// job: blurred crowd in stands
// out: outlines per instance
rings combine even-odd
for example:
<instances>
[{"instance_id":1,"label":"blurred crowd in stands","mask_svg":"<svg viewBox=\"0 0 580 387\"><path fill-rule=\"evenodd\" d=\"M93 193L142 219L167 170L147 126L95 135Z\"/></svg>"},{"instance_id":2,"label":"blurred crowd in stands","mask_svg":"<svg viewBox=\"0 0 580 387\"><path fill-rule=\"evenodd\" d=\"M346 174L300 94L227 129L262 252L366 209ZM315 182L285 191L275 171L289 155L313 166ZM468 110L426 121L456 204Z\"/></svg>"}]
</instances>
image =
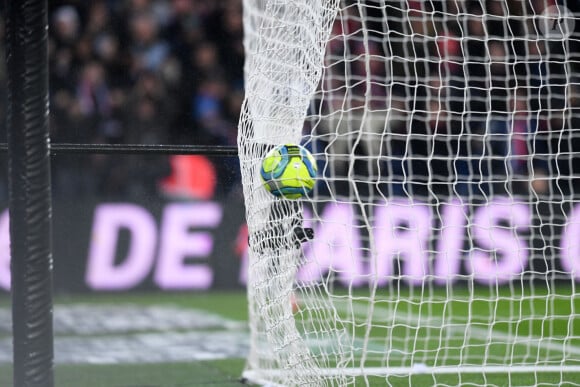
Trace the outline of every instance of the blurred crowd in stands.
<instances>
[{"instance_id":1,"label":"blurred crowd in stands","mask_svg":"<svg viewBox=\"0 0 580 387\"><path fill-rule=\"evenodd\" d=\"M243 80L242 9L240 0L201 1L183 0L68 0L50 0L49 5L49 53L51 113L50 117L51 139L52 143L164 144L235 145L238 117L243 95ZM92 194L114 198L129 195L157 195L161 187L165 194L202 197L211 195L215 180L194 188L182 183L178 172L185 174L193 169L203 169L206 174L219 176L226 185L237 168L237 161L226 160L210 163L204 157L133 156L95 155L54 156L52 180L56 195ZM197 188L200 192L187 192Z\"/></svg>"},{"instance_id":2,"label":"blurred crowd in stands","mask_svg":"<svg viewBox=\"0 0 580 387\"><path fill-rule=\"evenodd\" d=\"M354 2L340 13L344 21L335 23L328 48L327 65L316 109L328 110L334 138L317 119L311 120L313 135L321 135L317 152L361 155L367 166L357 162L355 173L362 173L360 181L390 181L384 195L440 193L444 195L490 194L501 190L533 189L541 193L552 192L551 180L568 178L557 190L580 193L580 98L579 21L570 37L547 41L530 15L540 13L553 0L423 1L384 0L385 7L360 8ZM241 0L50 0L49 5L50 116L51 142L96 143L235 145L238 118L243 97L243 41ZM237 158L210 161L203 157L92 155L61 155L53 158L53 182L56 195L97 195L111 198L133 196L163 195L208 198L214 194L216 178L228 190L237 181ZM348 157L328 159L334 177L348 174ZM367 45L363 39L361 15L369 32ZM1 67L0 84L5 92L6 71ZM200 174L193 185L188 180L190 171ZM0 113L4 127L5 104L3 100ZM351 38L347 44L339 37L345 33ZM363 136L351 135L363 127ZM353 55L352 60L344 61L345 53Z\"/></svg>"},{"instance_id":3,"label":"blurred crowd in stands","mask_svg":"<svg viewBox=\"0 0 580 387\"><path fill-rule=\"evenodd\" d=\"M579 3L566 1L568 7L558 6L556 0L411 1L387 1L387 7L369 7L362 10L355 3L341 12L343 23L334 25L326 59L328 67L323 76L322 90L317 93L318 104L313 111L322 113L322 121L315 115L311 121L315 136L326 140L323 144L313 144L331 155L325 190L340 195L354 196L352 180L358 181L358 194L377 198L396 195L427 199L457 197L486 198L493 194L547 195L562 198L573 194L580 195L580 40ZM341 60L346 54L350 55L351 61Z\"/></svg>"}]
</instances>

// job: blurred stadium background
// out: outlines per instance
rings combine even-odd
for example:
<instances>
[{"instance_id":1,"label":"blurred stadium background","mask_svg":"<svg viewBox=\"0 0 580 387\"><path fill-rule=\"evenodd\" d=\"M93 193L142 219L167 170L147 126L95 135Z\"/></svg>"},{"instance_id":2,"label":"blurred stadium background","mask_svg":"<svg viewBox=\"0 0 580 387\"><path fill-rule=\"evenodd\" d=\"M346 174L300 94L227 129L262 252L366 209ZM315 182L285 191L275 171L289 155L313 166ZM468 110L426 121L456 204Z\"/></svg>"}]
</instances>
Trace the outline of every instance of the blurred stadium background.
<instances>
[{"instance_id":1,"label":"blurred stadium background","mask_svg":"<svg viewBox=\"0 0 580 387\"><path fill-rule=\"evenodd\" d=\"M56 154L52 159L53 204L56 386L219 386L238 385L248 348L244 261L247 239L237 157L96 154L92 155ZM73 0L67 1L49 0L50 126L52 143L235 145L243 90L242 8L240 0ZM6 168L0 168L0 373L0 386L12 385L12 358ZM0 60L0 142L6 142L6 69ZM480 380L467 380L471 383L502 384L503 374ZM391 384L409 385L410 378L391 379ZM540 382L553 383L561 374L547 375ZM577 338L578 326L562 327ZM415 379L416 385L428 385L432 379ZM534 381L521 374L522 384L532 385ZM4 38L0 35L0 55L4 56ZM6 165L5 154L0 154L0 165ZM450 385L462 381L438 379ZM563 295L573 291L565 287Z\"/></svg>"}]
</instances>

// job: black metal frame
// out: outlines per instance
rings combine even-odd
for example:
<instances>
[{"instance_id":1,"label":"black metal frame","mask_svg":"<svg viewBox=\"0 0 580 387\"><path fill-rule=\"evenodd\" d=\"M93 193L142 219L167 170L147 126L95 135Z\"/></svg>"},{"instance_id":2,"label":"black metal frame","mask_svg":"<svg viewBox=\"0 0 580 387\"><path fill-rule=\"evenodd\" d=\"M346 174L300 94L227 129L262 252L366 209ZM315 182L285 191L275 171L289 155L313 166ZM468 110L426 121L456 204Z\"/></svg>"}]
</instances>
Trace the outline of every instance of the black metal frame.
<instances>
[{"instance_id":1,"label":"black metal frame","mask_svg":"<svg viewBox=\"0 0 580 387\"><path fill-rule=\"evenodd\" d=\"M49 145L50 154L83 154L87 153L92 154L170 154L220 156L238 156L238 148L234 146L198 145L144 144L95 144L73 143L54 143ZM10 144L0 143L0 152L4 152L8 150Z\"/></svg>"}]
</instances>

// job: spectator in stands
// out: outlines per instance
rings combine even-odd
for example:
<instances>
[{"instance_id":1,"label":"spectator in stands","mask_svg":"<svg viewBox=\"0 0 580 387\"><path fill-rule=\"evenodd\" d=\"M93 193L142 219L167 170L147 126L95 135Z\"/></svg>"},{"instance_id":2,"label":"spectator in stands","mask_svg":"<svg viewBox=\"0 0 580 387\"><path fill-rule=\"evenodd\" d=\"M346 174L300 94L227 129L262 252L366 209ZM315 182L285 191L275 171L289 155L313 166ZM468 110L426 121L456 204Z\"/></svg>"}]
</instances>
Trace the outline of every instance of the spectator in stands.
<instances>
[{"instance_id":1,"label":"spectator in stands","mask_svg":"<svg viewBox=\"0 0 580 387\"><path fill-rule=\"evenodd\" d=\"M52 38L58 49L59 48L66 47L73 49L76 45L80 36L80 22L78 12L76 8L70 5L58 7L55 11L52 18L53 21L52 26Z\"/></svg>"},{"instance_id":2,"label":"spectator in stands","mask_svg":"<svg viewBox=\"0 0 580 387\"><path fill-rule=\"evenodd\" d=\"M209 27L208 37L215 43L218 50L220 62L223 68L228 81L233 89L241 89L243 85L243 75L244 57L243 36L242 3L238 0L224 0L223 11L215 14L215 22L212 22Z\"/></svg>"},{"instance_id":3,"label":"spectator in stands","mask_svg":"<svg viewBox=\"0 0 580 387\"><path fill-rule=\"evenodd\" d=\"M148 12L141 12L132 16L130 23L130 35L131 39L130 46L130 50L132 57L132 69L133 73L138 73L143 70L158 71L169 55L170 48L167 42L160 38L158 22L154 16Z\"/></svg>"},{"instance_id":4,"label":"spectator in stands","mask_svg":"<svg viewBox=\"0 0 580 387\"><path fill-rule=\"evenodd\" d=\"M569 200L573 194L577 195L580 191L580 78L573 77L566 91L568 96L565 107L550 114L547 130L541 131L536 141L537 146L542 147L543 152L535 155L535 163L545 167L535 172L542 177L551 176L552 187L547 187L548 182L544 180L546 185L540 193L548 193L549 188L552 195L559 195L558 200Z\"/></svg>"}]
</instances>

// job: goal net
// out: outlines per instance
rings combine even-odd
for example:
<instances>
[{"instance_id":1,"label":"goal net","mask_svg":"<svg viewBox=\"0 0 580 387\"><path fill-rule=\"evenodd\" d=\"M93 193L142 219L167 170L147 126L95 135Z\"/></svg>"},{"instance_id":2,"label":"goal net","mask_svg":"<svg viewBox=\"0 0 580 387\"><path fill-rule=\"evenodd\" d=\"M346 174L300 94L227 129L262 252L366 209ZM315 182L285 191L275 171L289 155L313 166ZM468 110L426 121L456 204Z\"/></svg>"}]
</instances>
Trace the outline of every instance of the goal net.
<instances>
[{"instance_id":1,"label":"goal net","mask_svg":"<svg viewBox=\"0 0 580 387\"><path fill-rule=\"evenodd\" d=\"M244 0L246 94L239 126L239 149L249 235L248 292L251 344L244 376L252 382L271 385L553 385L580 380L580 244L580 39L577 10L553 0L506 1L282 0ZM296 201L275 198L264 189L258 173L262 158L274 145L300 143L312 150L320 168L314 193ZM314 229L314 239L303 236L307 228Z\"/></svg>"}]
</instances>

